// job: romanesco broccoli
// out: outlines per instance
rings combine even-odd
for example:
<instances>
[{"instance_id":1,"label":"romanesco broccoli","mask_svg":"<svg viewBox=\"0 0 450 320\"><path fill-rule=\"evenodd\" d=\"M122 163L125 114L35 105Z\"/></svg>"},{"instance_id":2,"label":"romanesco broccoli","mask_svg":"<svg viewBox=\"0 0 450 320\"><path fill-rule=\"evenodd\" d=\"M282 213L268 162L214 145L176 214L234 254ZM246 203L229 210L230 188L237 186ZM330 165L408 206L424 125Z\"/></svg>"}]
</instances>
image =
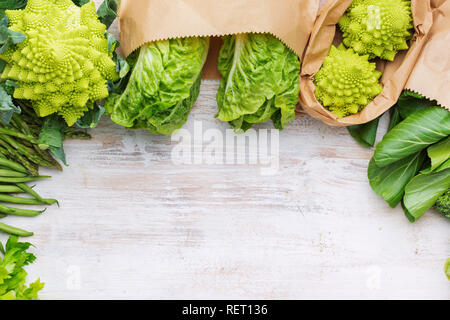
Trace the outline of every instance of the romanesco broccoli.
<instances>
[{"instance_id":1,"label":"romanesco broccoli","mask_svg":"<svg viewBox=\"0 0 450 320\"><path fill-rule=\"evenodd\" d=\"M56 113L62 116L69 126L73 124L92 106L92 102L108 97L107 79L115 80L118 76L112 58L112 54L108 50L108 42L105 36L106 28L98 19L94 3L90 2L81 7L75 6L71 0L29 0L24 10L7 10L6 13L9 18L11 30L23 33L27 36L27 40L10 48L0 57L8 63L1 78L14 80L19 86L14 93L14 98L31 100L36 113L41 117Z\"/></svg>"},{"instance_id":2,"label":"romanesco broccoli","mask_svg":"<svg viewBox=\"0 0 450 320\"><path fill-rule=\"evenodd\" d=\"M348 47L352 48L357 53L361 55L369 54L371 59L377 57L391 61L393 61L398 51L408 49L408 45L406 41L411 38L412 34L410 31L413 27L413 23L410 0L354 0L352 4L340 20L339 25L344 34L344 44Z\"/></svg>"},{"instance_id":3,"label":"romanesco broccoli","mask_svg":"<svg viewBox=\"0 0 450 320\"><path fill-rule=\"evenodd\" d=\"M437 201L435 205L435 209L439 212L445 217L449 219L450 219L450 190L447 191L447 192L440 197Z\"/></svg>"},{"instance_id":4,"label":"romanesco broccoli","mask_svg":"<svg viewBox=\"0 0 450 320\"><path fill-rule=\"evenodd\" d=\"M360 56L351 49L346 49L342 44L337 48L332 45L329 55L325 59L323 65L315 77L314 81L316 88L316 96L319 102L331 112L342 118L359 112L367 106L376 96L382 92L382 88L378 81L382 73L376 70L376 64L368 62L368 56Z\"/></svg>"}]
</instances>

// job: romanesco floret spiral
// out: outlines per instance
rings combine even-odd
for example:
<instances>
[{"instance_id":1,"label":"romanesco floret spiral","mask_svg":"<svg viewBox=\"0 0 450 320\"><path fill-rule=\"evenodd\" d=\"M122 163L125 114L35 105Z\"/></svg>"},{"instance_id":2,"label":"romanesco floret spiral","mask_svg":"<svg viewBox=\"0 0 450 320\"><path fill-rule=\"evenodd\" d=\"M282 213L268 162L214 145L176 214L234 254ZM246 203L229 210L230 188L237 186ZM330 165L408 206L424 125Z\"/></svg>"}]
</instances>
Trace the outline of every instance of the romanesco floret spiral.
<instances>
[{"instance_id":1,"label":"romanesco floret spiral","mask_svg":"<svg viewBox=\"0 0 450 320\"><path fill-rule=\"evenodd\" d=\"M440 197L439 198L436 203L435 205L435 209L439 212L445 217L449 219L450 219L450 190L446 190L448 191Z\"/></svg>"},{"instance_id":2,"label":"romanesco floret spiral","mask_svg":"<svg viewBox=\"0 0 450 320\"><path fill-rule=\"evenodd\" d=\"M368 56L360 56L351 49L346 49L342 44L337 48L332 46L329 54L325 59L321 68L314 78L314 82L316 87L316 97L321 104L331 112L336 114L341 118L357 113L364 109L376 96L382 92L382 88L378 81L382 73L376 70L376 64L368 62Z\"/></svg>"},{"instance_id":3,"label":"romanesco floret spiral","mask_svg":"<svg viewBox=\"0 0 450 320\"><path fill-rule=\"evenodd\" d=\"M357 53L361 55L369 54L370 59L377 57L387 60L393 61L398 51L408 49L407 41L412 37L413 20L410 0L354 0L352 4L339 22L339 26L343 32L343 43L348 47L352 48Z\"/></svg>"},{"instance_id":4,"label":"romanesco floret spiral","mask_svg":"<svg viewBox=\"0 0 450 320\"><path fill-rule=\"evenodd\" d=\"M106 26L100 22L93 2L88 3L81 7L75 6L71 0L29 0L24 10L7 10L11 30L23 33L27 36L27 40L9 49L0 57L8 63L2 75L3 79L11 79L17 82L19 86L14 93L14 98L31 100L36 113L42 117L52 114L57 113L63 117L69 126L73 124L92 106L92 102L108 97L107 79L116 80L118 77L115 64L112 59L112 54L108 52L108 43L105 36Z\"/></svg>"}]
</instances>

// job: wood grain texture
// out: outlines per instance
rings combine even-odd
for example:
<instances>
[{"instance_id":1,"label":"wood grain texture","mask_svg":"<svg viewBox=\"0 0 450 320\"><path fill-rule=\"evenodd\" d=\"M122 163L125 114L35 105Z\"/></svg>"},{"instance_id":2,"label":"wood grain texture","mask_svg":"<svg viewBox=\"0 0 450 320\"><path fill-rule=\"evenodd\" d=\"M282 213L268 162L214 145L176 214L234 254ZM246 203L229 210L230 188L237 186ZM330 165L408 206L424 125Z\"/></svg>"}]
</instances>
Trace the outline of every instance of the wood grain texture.
<instances>
[{"instance_id":1,"label":"wood grain texture","mask_svg":"<svg viewBox=\"0 0 450 320\"><path fill-rule=\"evenodd\" d=\"M53 179L39 183L37 188L40 193L60 199L61 208L52 207L43 216L36 218L8 218L7 222L36 232L32 239L38 260L28 268L30 281L38 277L47 284L41 295L43 299L296 299L306 298L450 299L450 286L443 273L444 260L450 256L450 223L431 211L415 224L408 223L400 208L393 210L371 191L365 175L372 152L357 145L343 128L330 128L310 118L299 118L280 134L280 170L275 176L262 176L257 165L173 165L171 155L174 145L168 137L155 136L143 131L128 131L104 119L90 141L68 141L65 145L70 166L61 173L51 172ZM192 133L195 121L201 121L204 128L219 128L223 133L228 126L215 120L217 81L206 81L186 127ZM257 128L272 128L267 124Z\"/></svg>"}]
</instances>

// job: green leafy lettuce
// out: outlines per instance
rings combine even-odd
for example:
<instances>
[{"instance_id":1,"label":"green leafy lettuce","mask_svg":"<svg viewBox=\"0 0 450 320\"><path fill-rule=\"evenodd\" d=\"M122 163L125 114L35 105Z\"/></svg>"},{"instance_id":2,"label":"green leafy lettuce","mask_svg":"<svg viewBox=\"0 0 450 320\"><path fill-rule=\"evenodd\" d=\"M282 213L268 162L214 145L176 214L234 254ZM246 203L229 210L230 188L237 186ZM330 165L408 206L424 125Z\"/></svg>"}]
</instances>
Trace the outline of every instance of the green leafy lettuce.
<instances>
[{"instance_id":1,"label":"green leafy lettuce","mask_svg":"<svg viewBox=\"0 0 450 320\"><path fill-rule=\"evenodd\" d=\"M131 55L128 60L131 70L129 76L128 83L121 93L112 92L105 104L105 108L115 123L132 129L146 129L152 133L170 135L176 130L181 128L187 120L191 109L199 95L202 71L209 49L209 38L189 37L191 38L173 39L149 43L141 47L139 51Z\"/></svg>"},{"instance_id":2,"label":"green leafy lettuce","mask_svg":"<svg viewBox=\"0 0 450 320\"><path fill-rule=\"evenodd\" d=\"M0 251L4 257L0 259L0 300L38 300L38 293L45 285L38 280L27 287L26 282L27 273L24 269L25 266L33 262L36 258L32 253L26 252L32 244L18 242L18 238L15 236L11 236L8 240L5 247L0 243Z\"/></svg>"},{"instance_id":3,"label":"green leafy lettuce","mask_svg":"<svg viewBox=\"0 0 450 320\"><path fill-rule=\"evenodd\" d=\"M219 54L218 69L223 77L217 94L218 110L217 118L222 121L228 121L235 130L248 130L253 124L266 122L271 119L277 129L283 129L289 122L295 118L295 111L300 90L299 85L300 62L298 56L275 37L269 34L256 34L250 33L227 36L222 39L224 43Z\"/></svg>"}]
</instances>

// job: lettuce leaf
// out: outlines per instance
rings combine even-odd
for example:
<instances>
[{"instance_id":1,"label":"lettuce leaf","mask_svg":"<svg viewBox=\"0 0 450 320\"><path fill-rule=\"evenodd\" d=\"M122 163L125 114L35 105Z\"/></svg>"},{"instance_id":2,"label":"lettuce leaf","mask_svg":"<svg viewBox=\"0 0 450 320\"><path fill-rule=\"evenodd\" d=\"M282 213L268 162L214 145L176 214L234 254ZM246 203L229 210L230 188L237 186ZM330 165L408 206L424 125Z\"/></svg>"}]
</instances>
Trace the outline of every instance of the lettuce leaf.
<instances>
[{"instance_id":1,"label":"lettuce leaf","mask_svg":"<svg viewBox=\"0 0 450 320\"><path fill-rule=\"evenodd\" d=\"M153 133L170 135L185 124L191 109L199 94L202 70L209 50L209 38L196 38L173 39L150 43L141 47L139 51L130 57L129 64L133 67L127 85L121 94L112 93L105 103L105 107L113 122L132 129L146 129Z\"/></svg>"},{"instance_id":2,"label":"lettuce leaf","mask_svg":"<svg viewBox=\"0 0 450 320\"><path fill-rule=\"evenodd\" d=\"M217 118L222 121L228 121L235 130L248 130L253 124L266 122L271 119L277 129L283 129L289 122L295 118L295 109L298 102L300 64L298 56L274 36L267 34L255 34L251 33L223 37L223 45L219 54L218 69L223 77L217 94L218 110Z\"/></svg>"}]
</instances>

